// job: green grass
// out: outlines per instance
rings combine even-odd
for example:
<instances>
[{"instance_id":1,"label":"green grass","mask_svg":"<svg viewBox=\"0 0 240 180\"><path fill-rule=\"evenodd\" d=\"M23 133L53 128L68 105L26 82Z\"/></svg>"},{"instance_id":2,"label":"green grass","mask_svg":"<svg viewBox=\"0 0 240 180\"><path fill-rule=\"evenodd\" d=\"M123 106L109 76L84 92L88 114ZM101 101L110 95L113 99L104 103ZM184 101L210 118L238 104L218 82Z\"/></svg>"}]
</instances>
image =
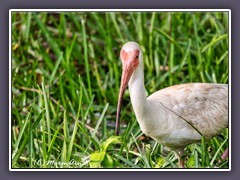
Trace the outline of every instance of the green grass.
<instances>
[{"instance_id":1,"label":"green grass","mask_svg":"<svg viewBox=\"0 0 240 180\"><path fill-rule=\"evenodd\" d=\"M114 127L121 72L121 63L119 59L119 52L123 44L128 41L138 41L144 53L145 83L148 95L159 89L176 84L192 82L228 83L228 12L171 12L158 12L154 13L136 12L110 12L106 13L100 12L85 13L75 12L12 12L12 125L11 129L12 139L11 145L12 159L12 168L153 168L178 168L178 162L173 152L167 152L162 145L143 135L139 127L132 109L128 89L124 96L122 113L121 136L116 138ZM220 135L210 140L202 139L202 143L189 145L185 150L187 168L229 168L228 160L222 162L220 156L228 145L228 128Z\"/></svg>"}]
</instances>

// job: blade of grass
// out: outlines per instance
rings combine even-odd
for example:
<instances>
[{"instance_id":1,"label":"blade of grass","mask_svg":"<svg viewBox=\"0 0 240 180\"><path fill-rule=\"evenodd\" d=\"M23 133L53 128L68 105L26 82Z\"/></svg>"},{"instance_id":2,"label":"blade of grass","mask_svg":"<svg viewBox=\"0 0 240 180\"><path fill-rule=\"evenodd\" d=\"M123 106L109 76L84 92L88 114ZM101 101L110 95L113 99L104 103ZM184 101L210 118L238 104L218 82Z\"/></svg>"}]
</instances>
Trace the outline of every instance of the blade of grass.
<instances>
[{"instance_id":1,"label":"blade of grass","mask_svg":"<svg viewBox=\"0 0 240 180\"><path fill-rule=\"evenodd\" d=\"M202 135L201 142L201 167L204 168L205 166L206 161L205 160L205 155L206 157L205 152L205 139Z\"/></svg>"},{"instance_id":2,"label":"blade of grass","mask_svg":"<svg viewBox=\"0 0 240 180\"><path fill-rule=\"evenodd\" d=\"M30 119L29 124L29 167L32 168L33 166L32 162L34 161L32 161L33 157L33 131L32 126L32 122Z\"/></svg>"},{"instance_id":3,"label":"blade of grass","mask_svg":"<svg viewBox=\"0 0 240 180\"><path fill-rule=\"evenodd\" d=\"M107 110L109 105L109 104L108 102L105 106L103 111L96 125L92 134L92 137L95 137L96 133L97 132L102 121Z\"/></svg>"},{"instance_id":4,"label":"blade of grass","mask_svg":"<svg viewBox=\"0 0 240 180\"><path fill-rule=\"evenodd\" d=\"M99 150L100 150L100 143L97 141L90 135L88 133L86 130L86 128L80 123L78 123L79 128L84 135L88 138L90 139L89 146L92 142L93 143L95 147Z\"/></svg>"},{"instance_id":5,"label":"blade of grass","mask_svg":"<svg viewBox=\"0 0 240 180\"><path fill-rule=\"evenodd\" d=\"M162 30L158 28L154 28L155 30L164 36L174 44L180 51L183 56L184 54L184 52L181 47L175 40Z\"/></svg>"},{"instance_id":6,"label":"blade of grass","mask_svg":"<svg viewBox=\"0 0 240 180\"><path fill-rule=\"evenodd\" d=\"M20 131L18 138L14 146L14 149L13 154L15 154L18 150L20 142L22 139L24 132L26 132L26 128L29 121L31 112L29 112L25 121L21 130Z\"/></svg>"},{"instance_id":7,"label":"blade of grass","mask_svg":"<svg viewBox=\"0 0 240 180\"><path fill-rule=\"evenodd\" d=\"M179 68L177 72L180 72L181 71L183 66L185 65L187 60L190 55L191 41L191 39L189 39L188 42L188 44L186 52L181 61ZM190 73L189 72L189 76L192 76L191 72L192 74L192 69L189 69ZM192 67L191 66L191 65L188 64L188 66Z\"/></svg>"},{"instance_id":8,"label":"blade of grass","mask_svg":"<svg viewBox=\"0 0 240 180\"><path fill-rule=\"evenodd\" d=\"M212 39L211 42L204 47L202 48L201 53L205 52L206 50L210 48L214 45L218 43L220 41L224 39L227 39L228 38L228 34L223 34L223 35L216 37L215 35Z\"/></svg>"},{"instance_id":9,"label":"blade of grass","mask_svg":"<svg viewBox=\"0 0 240 180\"><path fill-rule=\"evenodd\" d=\"M170 50L169 63L168 64L170 72L173 72L172 71L172 70L174 67L174 59L175 49L173 44L171 42L170 46ZM169 75L169 84L170 86L174 84L173 83L174 75L171 73ZM174 36L173 32L172 31L172 36Z\"/></svg>"},{"instance_id":10,"label":"blade of grass","mask_svg":"<svg viewBox=\"0 0 240 180\"><path fill-rule=\"evenodd\" d=\"M68 150L68 156L67 161L68 163L70 159L72 154L72 150L75 138L77 133L78 127L78 122L79 121L75 120L74 130L73 131L70 142ZM79 119L82 105L82 101L83 93L82 87L80 88L79 103L78 110L76 119Z\"/></svg>"},{"instance_id":11,"label":"blade of grass","mask_svg":"<svg viewBox=\"0 0 240 180\"><path fill-rule=\"evenodd\" d=\"M216 152L213 157L210 163L211 166L213 166L213 164L219 154L220 158L221 156L220 152L223 146L228 140L229 139L225 139L221 144Z\"/></svg>"},{"instance_id":12,"label":"blade of grass","mask_svg":"<svg viewBox=\"0 0 240 180\"><path fill-rule=\"evenodd\" d=\"M144 40L143 31L142 18L141 13L137 13L137 18L136 19L137 19L135 24L136 30L137 35L138 33L139 43L142 44L143 44L143 38ZM135 20L135 18L136 17L132 17L133 23Z\"/></svg>"},{"instance_id":13,"label":"blade of grass","mask_svg":"<svg viewBox=\"0 0 240 180\"><path fill-rule=\"evenodd\" d=\"M60 64L63 58L63 53L61 52L59 56L55 66L54 65L54 69L51 75L49 80L49 84L51 85L55 75Z\"/></svg>"},{"instance_id":14,"label":"blade of grass","mask_svg":"<svg viewBox=\"0 0 240 180\"><path fill-rule=\"evenodd\" d=\"M95 95L93 95L87 109L85 112L83 120L84 125L87 119L88 113L89 115L89 110L90 110L92 106L93 108L93 102Z\"/></svg>"},{"instance_id":15,"label":"blade of grass","mask_svg":"<svg viewBox=\"0 0 240 180\"><path fill-rule=\"evenodd\" d=\"M195 42L197 49L197 62L198 60L197 70L202 70L202 64L203 60L202 59L201 50L199 44L200 39L198 35L197 21L195 16L193 15L192 15L194 30ZM201 77L203 82L205 82L201 71L200 73Z\"/></svg>"},{"instance_id":16,"label":"blade of grass","mask_svg":"<svg viewBox=\"0 0 240 180\"><path fill-rule=\"evenodd\" d=\"M137 142L133 134L131 133L133 139L136 145L138 150L141 155L141 159L142 157L144 164L145 162L144 166L145 164L146 168L151 168L151 167L148 161L146 156L140 149L140 147L139 147Z\"/></svg>"},{"instance_id":17,"label":"blade of grass","mask_svg":"<svg viewBox=\"0 0 240 180\"><path fill-rule=\"evenodd\" d=\"M129 160L123 157L118 154L114 154L114 156L118 158L120 160L124 162L128 165L133 168L140 168L142 167L138 166ZM124 166L124 168L125 168L125 167Z\"/></svg>"},{"instance_id":18,"label":"blade of grass","mask_svg":"<svg viewBox=\"0 0 240 180\"><path fill-rule=\"evenodd\" d=\"M151 18L149 30L149 67L148 67L150 70L151 72L153 69L153 34L154 30L153 32L155 19L156 15L156 12L153 12Z\"/></svg>"},{"instance_id":19,"label":"blade of grass","mask_svg":"<svg viewBox=\"0 0 240 180\"><path fill-rule=\"evenodd\" d=\"M47 155L46 150L47 152L46 148L47 150L46 143L45 128L45 120L44 116L42 116L41 131L42 141L42 145L41 143L42 147L41 146L42 150L42 154L43 162L42 167L44 167L45 169L47 160Z\"/></svg>"},{"instance_id":20,"label":"blade of grass","mask_svg":"<svg viewBox=\"0 0 240 180\"><path fill-rule=\"evenodd\" d=\"M110 12L110 16L114 26L118 35L120 40L122 40L122 44L124 42L124 38L122 34L116 19L116 13L114 12Z\"/></svg>"},{"instance_id":21,"label":"blade of grass","mask_svg":"<svg viewBox=\"0 0 240 180\"><path fill-rule=\"evenodd\" d=\"M67 122L66 111L64 111L64 115L63 126L63 133L64 137L62 149L61 158L61 162L68 162L66 161L67 159L67 138L68 140L67 133ZM65 167L65 163L62 163L61 168L64 168Z\"/></svg>"},{"instance_id":22,"label":"blade of grass","mask_svg":"<svg viewBox=\"0 0 240 180\"><path fill-rule=\"evenodd\" d=\"M47 132L48 136L48 146L50 146L51 138L51 122L50 115L49 106L49 102L47 97L49 97L49 94L45 87L44 80L42 83L42 90L44 91L42 91L44 99L44 107L45 105L44 109L46 109L46 116L47 126L48 134Z\"/></svg>"},{"instance_id":23,"label":"blade of grass","mask_svg":"<svg viewBox=\"0 0 240 180\"><path fill-rule=\"evenodd\" d=\"M43 33L43 34L49 43L51 47L55 54L59 57L61 55L61 51L57 43L56 42L51 36L49 32L46 27L40 19L38 18L36 13L33 13L33 16L36 22Z\"/></svg>"},{"instance_id":24,"label":"blade of grass","mask_svg":"<svg viewBox=\"0 0 240 180\"><path fill-rule=\"evenodd\" d=\"M196 149L194 149L194 156L195 162L194 160L195 164L195 168L199 168L199 164L198 166L199 162L198 164L199 159L198 161L199 157L198 159L198 153Z\"/></svg>"},{"instance_id":25,"label":"blade of grass","mask_svg":"<svg viewBox=\"0 0 240 180\"><path fill-rule=\"evenodd\" d=\"M63 36L63 38L66 38L67 36L67 27L66 22L65 13L61 13L60 16L60 23L58 27L60 34L64 35Z\"/></svg>"},{"instance_id":26,"label":"blade of grass","mask_svg":"<svg viewBox=\"0 0 240 180\"><path fill-rule=\"evenodd\" d=\"M91 99L92 95L92 89L91 85L90 72L89 65L88 52L87 41L87 37L85 25L86 23L86 18L85 20L82 16L81 18L82 29L83 41L84 57L86 71L87 77L88 89L90 97Z\"/></svg>"},{"instance_id":27,"label":"blade of grass","mask_svg":"<svg viewBox=\"0 0 240 180\"><path fill-rule=\"evenodd\" d=\"M175 112L171 109L166 106L161 102L159 103L170 111L172 112L186 122L198 132L201 136L205 138L205 136L191 123L189 123L191 122L187 120Z\"/></svg>"},{"instance_id":28,"label":"blade of grass","mask_svg":"<svg viewBox=\"0 0 240 180\"><path fill-rule=\"evenodd\" d=\"M29 38L31 24L31 20L32 12L28 12L27 15L26 27L25 34L25 41L27 42Z\"/></svg>"},{"instance_id":29,"label":"blade of grass","mask_svg":"<svg viewBox=\"0 0 240 180\"><path fill-rule=\"evenodd\" d=\"M51 151L52 151L54 144L56 140L58 134L62 127L63 123L61 123L58 127L58 128L55 132L51 140L50 145L48 148L47 155L48 155L47 160L49 159Z\"/></svg>"},{"instance_id":30,"label":"blade of grass","mask_svg":"<svg viewBox=\"0 0 240 180\"><path fill-rule=\"evenodd\" d=\"M107 14L105 15L106 21L106 35L105 33L106 47L107 57L109 61L108 65L109 65L110 74L114 73L114 77L111 78L117 79L119 76L117 64L114 60L113 58L114 56L113 57L113 52L112 39L110 35L112 30L112 23L111 23L109 14ZM116 91L117 91L120 85L119 86L119 81L115 81L115 87Z\"/></svg>"},{"instance_id":31,"label":"blade of grass","mask_svg":"<svg viewBox=\"0 0 240 180\"><path fill-rule=\"evenodd\" d=\"M20 146L20 147L16 153L13 157L12 162L12 167L14 167L14 166L17 162L22 154L23 151L28 141L28 137L29 139L28 135L23 141Z\"/></svg>"}]
</instances>

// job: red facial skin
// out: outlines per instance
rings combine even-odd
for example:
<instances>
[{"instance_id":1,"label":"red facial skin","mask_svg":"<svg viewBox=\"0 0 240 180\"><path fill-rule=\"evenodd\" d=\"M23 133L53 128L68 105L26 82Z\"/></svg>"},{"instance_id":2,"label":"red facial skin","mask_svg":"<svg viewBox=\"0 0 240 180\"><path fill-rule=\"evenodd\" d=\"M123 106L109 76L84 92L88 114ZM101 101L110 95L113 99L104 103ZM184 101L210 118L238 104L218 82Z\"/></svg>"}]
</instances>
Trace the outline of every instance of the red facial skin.
<instances>
[{"instance_id":1,"label":"red facial skin","mask_svg":"<svg viewBox=\"0 0 240 180\"><path fill-rule=\"evenodd\" d=\"M115 130L116 128L116 134L119 135L120 114L121 110L121 104L124 93L131 76L133 72L137 67L139 64L139 50L134 50L127 52L122 49L120 53L120 57L122 61L122 73L120 91L118 101L117 113L116 120L116 125Z\"/></svg>"},{"instance_id":2,"label":"red facial skin","mask_svg":"<svg viewBox=\"0 0 240 180\"><path fill-rule=\"evenodd\" d=\"M139 55L139 50L134 50L127 52L122 49L120 53L120 59L121 59L123 64L123 68L128 67L134 68L133 69L134 71L137 67L139 63L138 57Z\"/></svg>"}]
</instances>

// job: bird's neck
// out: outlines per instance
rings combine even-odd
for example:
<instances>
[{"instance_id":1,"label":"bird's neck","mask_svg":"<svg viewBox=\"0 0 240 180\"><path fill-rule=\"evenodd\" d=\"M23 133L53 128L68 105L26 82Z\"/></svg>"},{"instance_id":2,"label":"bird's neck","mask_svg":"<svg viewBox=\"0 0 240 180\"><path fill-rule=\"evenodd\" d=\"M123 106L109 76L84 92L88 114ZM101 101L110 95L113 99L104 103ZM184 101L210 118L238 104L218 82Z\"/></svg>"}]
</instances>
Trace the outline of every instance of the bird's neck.
<instances>
[{"instance_id":1,"label":"bird's neck","mask_svg":"<svg viewBox=\"0 0 240 180\"><path fill-rule=\"evenodd\" d=\"M143 67L140 66L140 67L136 69L132 75L128 85L129 85L130 96L132 105L136 116L138 121L140 121L144 114L144 110L146 110L147 106L147 97L145 92L144 79Z\"/></svg>"}]
</instances>

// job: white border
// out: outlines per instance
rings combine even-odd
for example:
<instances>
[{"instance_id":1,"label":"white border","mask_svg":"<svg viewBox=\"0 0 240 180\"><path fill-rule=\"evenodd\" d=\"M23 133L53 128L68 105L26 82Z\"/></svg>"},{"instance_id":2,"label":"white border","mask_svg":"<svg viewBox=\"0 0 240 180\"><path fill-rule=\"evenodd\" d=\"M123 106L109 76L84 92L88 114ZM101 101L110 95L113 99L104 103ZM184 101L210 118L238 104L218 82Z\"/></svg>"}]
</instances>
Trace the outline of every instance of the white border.
<instances>
[{"instance_id":1,"label":"white border","mask_svg":"<svg viewBox=\"0 0 240 180\"><path fill-rule=\"evenodd\" d=\"M229 30L229 38L228 36L229 42L228 40L229 46L229 57L228 55L229 63L229 72L228 76L229 80L228 78L229 90L228 88L229 96L229 141L228 139L229 143L229 170L231 170L231 149L232 151L231 136L232 132L231 123L232 119L231 118L231 79L232 81L231 76L231 19L232 21L231 16L231 10L227 11L229 12L229 16L228 20L229 26L228 32Z\"/></svg>"},{"instance_id":2,"label":"white border","mask_svg":"<svg viewBox=\"0 0 240 180\"><path fill-rule=\"evenodd\" d=\"M9 171L231 171L231 115L231 10L229 9L10 9L9 12L9 119L10 117L9 124ZM225 11L229 13L229 19L228 17L229 27L229 63L229 75L228 73L229 79L229 134L229 169L143 169L145 168L139 169L83 169L85 168L79 169L60 169L62 168L56 169L12 169L11 165L12 161L11 156L12 158L11 149L11 123L12 111L11 107L12 103L12 93L11 88L12 78L11 73L12 75L12 68L11 63L12 59L11 54L12 49L11 42L11 28L12 30L11 21L11 13L14 12L21 12L19 11L28 12L33 12L31 11L40 12L64 12L62 11L69 12L94 12L92 11L99 12L155 12L153 11L161 12L214 12L218 11L221 12Z\"/></svg>"}]
</instances>

